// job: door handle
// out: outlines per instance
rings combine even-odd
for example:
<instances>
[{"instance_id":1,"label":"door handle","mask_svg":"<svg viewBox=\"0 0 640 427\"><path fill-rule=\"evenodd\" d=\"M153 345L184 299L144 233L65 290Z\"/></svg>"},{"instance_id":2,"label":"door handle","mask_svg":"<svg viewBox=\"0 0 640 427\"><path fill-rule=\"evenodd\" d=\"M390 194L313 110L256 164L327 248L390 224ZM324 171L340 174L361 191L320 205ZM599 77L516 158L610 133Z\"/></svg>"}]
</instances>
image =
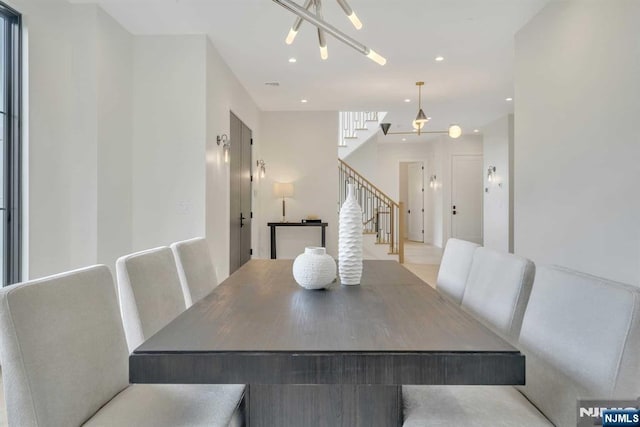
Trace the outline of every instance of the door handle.
<instances>
[{"instance_id":1,"label":"door handle","mask_svg":"<svg viewBox=\"0 0 640 427\"><path fill-rule=\"evenodd\" d=\"M240 227L242 228L244 224L243 225L243 220L246 219L243 215L241 211L240 216Z\"/></svg>"}]
</instances>

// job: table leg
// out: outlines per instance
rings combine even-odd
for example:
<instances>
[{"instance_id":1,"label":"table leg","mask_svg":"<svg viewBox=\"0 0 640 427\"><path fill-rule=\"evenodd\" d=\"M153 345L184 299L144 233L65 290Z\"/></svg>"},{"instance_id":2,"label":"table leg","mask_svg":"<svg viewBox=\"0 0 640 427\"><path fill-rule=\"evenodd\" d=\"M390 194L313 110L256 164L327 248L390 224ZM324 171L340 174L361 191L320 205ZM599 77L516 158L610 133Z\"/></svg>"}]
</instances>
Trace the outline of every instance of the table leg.
<instances>
[{"instance_id":1,"label":"table leg","mask_svg":"<svg viewBox=\"0 0 640 427\"><path fill-rule=\"evenodd\" d=\"M322 247L326 247L326 228L325 226L321 226L321 245Z\"/></svg>"},{"instance_id":2,"label":"table leg","mask_svg":"<svg viewBox=\"0 0 640 427\"><path fill-rule=\"evenodd\" d=\"M276 259L276 227L271 225L270 230L270 242L271 248L270 246L271 255L270 253L271 259Z\"/></svg>"},{"instance_id":3,"label":"table leg","mask_svg":"<svg viewBox=\"0 0 640 427\"><path fill-rule=\"evenodd\" d=\"M252 384L249 387L248 427L385 427L402 426L402 405L401 386L391 385L298 385Z\"/></svg>"}]
</instances>

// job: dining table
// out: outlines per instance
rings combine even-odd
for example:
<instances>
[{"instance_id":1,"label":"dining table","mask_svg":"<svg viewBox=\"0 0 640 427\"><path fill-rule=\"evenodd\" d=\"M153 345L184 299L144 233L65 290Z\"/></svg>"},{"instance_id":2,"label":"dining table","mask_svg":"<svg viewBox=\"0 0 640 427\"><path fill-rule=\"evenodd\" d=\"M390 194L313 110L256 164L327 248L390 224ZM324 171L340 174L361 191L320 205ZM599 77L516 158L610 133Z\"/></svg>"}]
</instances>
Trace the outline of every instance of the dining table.
<instances>
[{"instance_id":1,"label":"dining table","mask_svg":"<svg viewBox=\"0 0 640 427\"><path fill-rule=\"evenodd\" d=\"M208 295L196 303L135 349L129 357L130 383L167 384L247 384L243 403L247 426L310 427L385 427L402 425L402 385L523 385L525 381L525 357L521 352L459 306L395 261L378 260L364 261L361 284L348 286L341 285L338 279L324 290L307 290L297 285L292 274L292 260L263 260L253 259L233 273Z\"/></svg>"}]
</instances>

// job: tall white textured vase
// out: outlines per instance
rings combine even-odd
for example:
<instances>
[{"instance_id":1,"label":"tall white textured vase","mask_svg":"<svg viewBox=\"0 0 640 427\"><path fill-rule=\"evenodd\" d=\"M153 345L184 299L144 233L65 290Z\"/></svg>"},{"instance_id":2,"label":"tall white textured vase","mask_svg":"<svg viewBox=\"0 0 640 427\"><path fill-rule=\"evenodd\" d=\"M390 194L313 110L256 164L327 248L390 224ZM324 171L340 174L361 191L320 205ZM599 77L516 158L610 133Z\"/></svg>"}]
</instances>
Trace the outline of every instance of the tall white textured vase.
<instances>
[{"instance_id":1,"label":"tall white textured vase","mask_svg":"<svg viewBox=\"0 0 640 427\"><path fill-rule=\"evenodd\" d=\"M363 237L362 211L356 199L356 186L353 184L348 184L348 195L340 211L339 224L339 250L338 259L340 280L343 285L356 285L360 284L363 266L363 257L362 253Z\"/></svg>"}]
</instances>

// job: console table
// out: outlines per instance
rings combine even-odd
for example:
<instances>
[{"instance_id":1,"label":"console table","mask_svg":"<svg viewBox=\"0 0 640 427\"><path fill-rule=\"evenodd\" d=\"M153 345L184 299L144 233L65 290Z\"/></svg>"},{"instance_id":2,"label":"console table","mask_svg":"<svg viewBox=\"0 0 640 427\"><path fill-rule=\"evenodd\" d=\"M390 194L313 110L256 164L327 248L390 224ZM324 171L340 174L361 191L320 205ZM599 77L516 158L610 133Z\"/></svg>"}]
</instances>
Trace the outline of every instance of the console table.
<instances>
[{"instance_id":1,"label":"console table","mask_svg":"<svg viewBox=\"0 0 640 427\"><path fill-rule=\"evenodd\" d=\"M276 231L277 227L321 227L321 246L326 248L326 228L329 224L325 222L270 222L267 224L270 228L270 241L271 259L277 259L276 250Z\"/></svg>"}]
</instances>

